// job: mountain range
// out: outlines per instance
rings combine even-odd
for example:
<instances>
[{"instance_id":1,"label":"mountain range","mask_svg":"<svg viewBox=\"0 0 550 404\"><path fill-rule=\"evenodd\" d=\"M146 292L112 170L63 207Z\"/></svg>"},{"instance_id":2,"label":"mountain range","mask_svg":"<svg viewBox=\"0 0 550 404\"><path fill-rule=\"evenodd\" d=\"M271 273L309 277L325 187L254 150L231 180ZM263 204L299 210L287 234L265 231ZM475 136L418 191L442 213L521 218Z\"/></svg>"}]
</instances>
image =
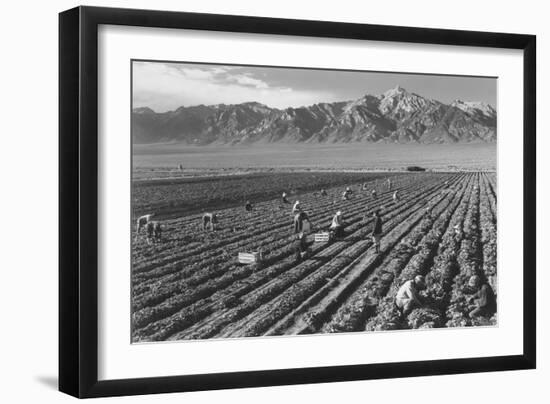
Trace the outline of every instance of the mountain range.
<instances>
[{"instance_id":1,"label":"mountain range","mask_svg":"<svg viewBox=\"0 0 550 404\"><path fill-rule=\"evenodd\" d=\"M338 143L367 142L402 143L483 143L496 141L496 111L490 104L479 102L468 102L457 100L449 104L426 98L397 86L380 95L366 95L356 100L345 102L319 103L314 105L295 108L277 109L255 102L228 105L222 104L208 106L204 105L181 107L173 111L158 113L147 107L134 108L132 112L132 133L134 144L144 144L167 142L178 142L197 145L222 144L230 145L272 143Z\"/></svg>"}]
</instances>

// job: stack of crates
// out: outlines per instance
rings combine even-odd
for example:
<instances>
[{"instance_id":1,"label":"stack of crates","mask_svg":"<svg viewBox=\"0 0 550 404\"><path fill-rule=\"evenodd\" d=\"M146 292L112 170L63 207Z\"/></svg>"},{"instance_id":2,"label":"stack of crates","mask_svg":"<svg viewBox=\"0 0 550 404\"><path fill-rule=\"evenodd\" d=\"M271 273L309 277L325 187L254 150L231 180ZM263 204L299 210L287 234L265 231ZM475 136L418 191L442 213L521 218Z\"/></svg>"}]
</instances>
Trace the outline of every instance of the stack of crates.
<instances>
[{"instance_id":1,"label":"stack of crates","mask_svg":"<svg viewBox=\"0 0 550 404\"><path fill-rule=\"evenodd\" d=\"M331 238L331 236L329 232L319 232L321 233L316 233L314 236L314 241L317 242L329 242Z\"/></svg>"},{"instance_id":2,"label":"stack of crates","mask_svg":"<svg viewBox=\"0 0 550 404\"><path fill-rule=\"evenodd\" d=\"M249 253L243 252L239 252L238 255L238 262L242 264L252 264L261 262L262 256L261 252L255 252Z\"/></svg>"}]
</instances>

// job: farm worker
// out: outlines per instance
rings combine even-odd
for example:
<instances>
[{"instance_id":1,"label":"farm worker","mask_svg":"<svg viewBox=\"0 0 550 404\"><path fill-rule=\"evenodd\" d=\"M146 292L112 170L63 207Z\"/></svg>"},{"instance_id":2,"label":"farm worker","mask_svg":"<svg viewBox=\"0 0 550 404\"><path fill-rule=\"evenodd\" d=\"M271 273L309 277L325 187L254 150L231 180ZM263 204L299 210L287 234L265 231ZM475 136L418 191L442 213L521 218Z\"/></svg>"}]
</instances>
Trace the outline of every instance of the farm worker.
<instances>
[{"instance_id":1,"label":"farm worker","mask_svg":"<svg viewBox=\"0 0 550 404\"><path fill-rule=\"evenodd\" d=\"M347 187L345 191L343 192L342 196L342 200L347 200L351 197L352 193L352 192L350 188L351 187Z\"/></svg>"},{"instance_id":2,"label":"farm worker","mask_svg":"<svg viewBox=\"0 0 550 404\"><path fill-rule=\"evenodd\" d=\"M154 238L155 242L161 242L162 240L162 228L160 222L156 221L152 223L154 223Z\"/></svg>"},{"instance_id":3,"label":"farm worker","mask_svg":"<svg viewBox=\"0 0 550 404\"><path fill-rule=\"evenodd\" d=\"M393 201L395 202L399 201L400 198L399 197L397 189L395 192L394 190L393 197Z\"/></svg>"},{"instance_id":4,"label":"farm worker","mask_svg":"<svg viewBox=\"0 0 550 404\"><path fill-rule=\"evenodd\" d=\"M154 242L154 232L155 222L151 221L149 221L146 226L147 240L148 244Z\"/></svg>"},{"instance_id":5,"label":"farm worker","mask_svg":"<svg viewBox=\"0 0 550 404\"><path fill-rule=\"evenodd\" d=\"M282 195L282 202L285 204L290 204L290 202L287 198L287 196L286 192L283 192Z\"/></svg>"},{"instance_id":6,"label":"farm worker","mask_svg":"<svg viewBox=\"0 0 550 404\"><path fill-rule=\"evenodd\" d=\"M330 230L334 232L335 237L342 237L343 235L343 218L342 213L341 211L337 211L333 218L330 228Z\"/></svg>"},{"instance_id":7,"label":"farm worker","mask_svg":"<svg viewBox=\"0 0 550 404\"><path fill-rule=\"evenodd\" d=\"M324 189L321 190L321 195L323 196L327 196L327 191Z\"/></svg>"},{"instance_id":8,"label":"farm worker","mask_svg":"<svg viewBox=\"0 0 550 404\"><path fill-rule=\"evenodd\" d=\"M423 276L417 275L415 278L407 281L400 287L397 293L395 298L395 302L396 306L400 309L403 315L406 316L416 307L422 307L422 303L418 294L418 291L425 288L425 284Z\"/></svg>"},{"instance_id":9,"label":"farm worker","mask_svg":"<svg viewBox=\"0 0 550 404\"><path fill-rule=\"evenodd\" d=\"M392 182L390 178L388 178L387 183L389 192L390 191L392 190Z\"/></svg>"},{"instance_id":10,"label":"farm worker","mask_svg":"<svg viewBox=\"0 0 550 404\"><path fill-rule=\"evenodd\" d=\"M448 188L449 184L449 182L447 179L444 183L444 187L447 188Z\"/></svg>"},{"instance_id":11,"label":"farm worker","mask_svg":"<svg viewBox=\"0 0 550 404\"><path fill-rule=\"evenodd\" d=\"M202 229L206 231L209 226L212 231L213 231L215 226L214 225L218 223L218 219L216 214L208 212L203 215L202 220Z\"/></svg>"},{"instance_id":12,"label":"farm worker","mask_svg":"<svg viewBox=\"0 0 550 404\"><path fill-rule=\"evenodd\" d=\"M372 240L374 244L375 248L375 252L378 253L380 252L380 242L382 235L383 229L383 225L382 220L380 216L380 212L381 211L377 210L373 213L374 219L373 229L372 232Z\"/></svg>"},{"instance_id":13,"label":"farm worker","mask_svg":"<svg viewBox=\"0 0 550 404\"><path fill-rule=\"evenodd\" d=\"M297 200L294 204L292 209L292 213L296 213L301 211L301 208L299 200Z\"/></svg>"},{"instance_id":14,"label":"farm worker","mask_svg":"<svg viewBox=\"0 0 550 404\"><path fill-rule=\"evenodd\" d=\"M460 227L461 226L457 224L453 227L454 237L454 238L456 242L460 242L460 241L462 237L462 232Z\"/></svg>"},{"instance_id":15,"label":"farm worker","mask_svg":"<svg viewBox=\"0 0 550 404\"><path fill-rule=\"evenodd\" d=\"M294 249L295 255L295 259L298 263L299 262L307 255L309 251L307 243L307 237L305 233L302 232L297 235L296 240L293 247Z\"/></svg>"},{"instance_id":16,"label":"farm worker","mask_svg":"<svg viewBox=\"0 0 550 404\"><path fill-rule=\"evenodd\" d=\"M294 219L294 233L297 234L303 232L304 222L307 222L310 226L311 224L308 215L303 211L299 211L295 214Z\"/></svg>"},{"instance_id":17,"label":"farm worker","mask_svg":"<svg viewBox=\"0 0 550 404\"><path fill-rule=\"evenodd\" d=\"M141 229L145 227L151 220L153 216L154 218L154 213L150 213L152 214L149 214L141 216L137 219L136 226L136 239Z\"/></svg>"},{"instance_id":18,"label":"farm worker","mask_svg":"<svg viewBox=\"0 0 550 404\"><path fill-rule=\"evenodd\" d=\"M249 212L253 210L252 203L251 205L250 201L246 201L245 208L245 210Z\"/></svg>"},{"instance_id":19,"label":"farm worker","mask_svg":"<svg viewBox=\"0 0 550 404\"><path fill-rule=\"evenodd\" d=\"M469 308L472 309L469 313L469 317L473 318L481 316L484 317L491 317L496 311L496 299L493 290L489 284L485 282L482 283L480 277L474 274L469 280L468 285L474 289L480 289L472 296L471 296L468 302L470 303L473 301L474 305Z\"/></svg>"},{"instance_id":20,"label":"farm worker","mask_svg":"<svg viewBox=\"0 0 550 404\"><path fill-rule=\"evenodd\" d=\"M376 189L373 189L371 193L373 198L373 199L377 199L377 193Z\"/></svg>"},{"instance_id":21,"label":"farm worker","mask_svg":"<svg viewBox=\"0 0 550 404\"><path fill-rule=\"evenodd\" d=\"M368 184L366 183L364 183L362 187L363 190L367 190L368 188Z\"/></svg>"}]
</instances>

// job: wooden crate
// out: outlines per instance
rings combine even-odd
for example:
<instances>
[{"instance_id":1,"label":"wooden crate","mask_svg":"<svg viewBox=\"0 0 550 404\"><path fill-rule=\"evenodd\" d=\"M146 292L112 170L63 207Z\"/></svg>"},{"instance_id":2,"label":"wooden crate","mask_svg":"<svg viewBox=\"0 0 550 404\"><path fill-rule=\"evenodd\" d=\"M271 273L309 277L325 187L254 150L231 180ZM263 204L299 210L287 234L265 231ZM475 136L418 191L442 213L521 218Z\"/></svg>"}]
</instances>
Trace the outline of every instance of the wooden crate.
<instances>
[{"instance_id":1,"label":"wooden crate","mask_svg":"<svg viewBox=\"0 0 550 404\"><path fill-rule=\"evenodd\" d=\"M238 255L238 262L242 264L250 264L257 263L261 261L261 254L258 252L247 253L245 252L239 252Z\"/></svg>"},{"instance_id":2,"label":"wooden crate","mask_svg":"<svg viewBox=\"0 0 550 404\"><path fill-rule=\"evenodd\" d=\"M330 233L328 232L319 232L321 233L316 233L314 236L314 241L317 242L326 242L330 241Z\"/></svg>"}]
</instances>

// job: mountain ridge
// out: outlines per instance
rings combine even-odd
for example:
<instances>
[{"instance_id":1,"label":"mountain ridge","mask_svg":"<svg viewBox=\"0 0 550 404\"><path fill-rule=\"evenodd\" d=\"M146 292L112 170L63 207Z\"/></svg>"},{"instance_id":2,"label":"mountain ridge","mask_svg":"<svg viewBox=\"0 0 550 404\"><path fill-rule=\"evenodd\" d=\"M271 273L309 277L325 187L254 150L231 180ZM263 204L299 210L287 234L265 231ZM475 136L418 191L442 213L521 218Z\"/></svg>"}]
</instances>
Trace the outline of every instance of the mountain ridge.
<instances>
[{"instance_id":1,"label":"mountain ridge","mask_svg":"<svg viewBox=\"0 0 550 404\"><path fill-rule=\"evenodd\" d=\"M496 141L496 111L491 105L481 102L456 100L449 104L426 98L397 86L379 95L366 94L356 100L327 103L323 102L307 106L276 109L254 101L237 104L182 106L173 111L158 113L147 107L134 108L132 112L132 134L134 143L141 144L168 142L178 142L197 145L222 144L231 145L274 143L446 143L487 143Z\"/></svg>"}]
</instances>

